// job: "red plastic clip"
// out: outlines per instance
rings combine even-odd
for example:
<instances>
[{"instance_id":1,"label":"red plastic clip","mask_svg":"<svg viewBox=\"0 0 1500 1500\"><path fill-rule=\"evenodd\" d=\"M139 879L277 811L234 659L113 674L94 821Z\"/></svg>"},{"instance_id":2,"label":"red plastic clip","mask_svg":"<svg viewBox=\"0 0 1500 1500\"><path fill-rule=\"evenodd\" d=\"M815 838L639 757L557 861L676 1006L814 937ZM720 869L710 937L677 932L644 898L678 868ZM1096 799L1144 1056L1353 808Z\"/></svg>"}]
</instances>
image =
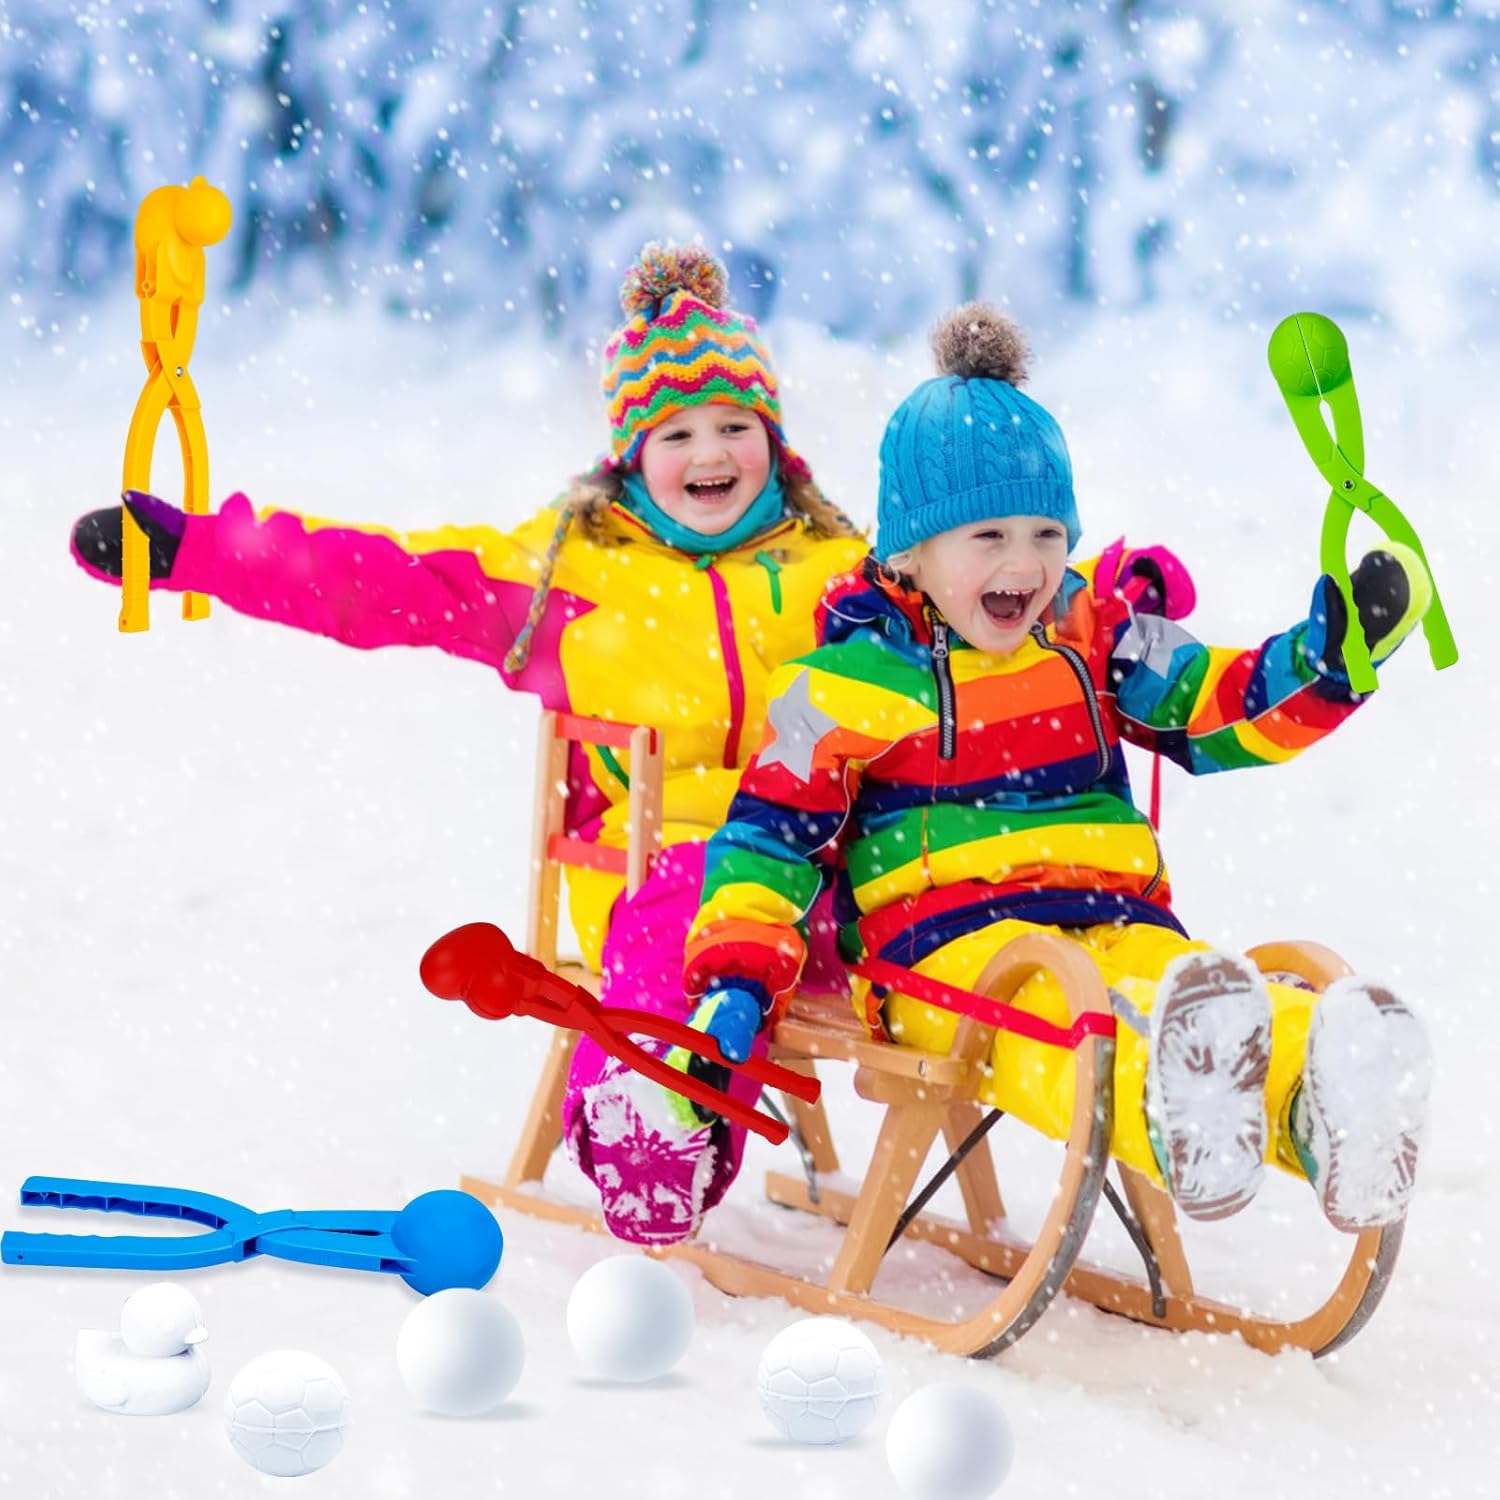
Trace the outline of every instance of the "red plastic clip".
<instances>
[{"instance_id":1,"label":"red plastic clip","mask_svg":"<svg viewBox=\"0 0 1500 1500\"><path fill-rule=\"evenodd\" d=\"M756 1057L737 1064L721 1058L717 1041L681 1022L644 1012L602 1005L589 991L566 980L530 956L516 950L501 929L491 923L477 922L458 927L437 940L422 958L420 972L423 985L439 999L460 1000L484 1020L524 1015L588 1035L602 1048L645 1076L778 1144L787 1138L788 1127L702 1080L681 1072L630 1039L632 1033L657 1038L708 1058L763 1085L784 1091L812 1104L820 1097L820 1082L815 1078Z\"/></svg>"}]
</instances>

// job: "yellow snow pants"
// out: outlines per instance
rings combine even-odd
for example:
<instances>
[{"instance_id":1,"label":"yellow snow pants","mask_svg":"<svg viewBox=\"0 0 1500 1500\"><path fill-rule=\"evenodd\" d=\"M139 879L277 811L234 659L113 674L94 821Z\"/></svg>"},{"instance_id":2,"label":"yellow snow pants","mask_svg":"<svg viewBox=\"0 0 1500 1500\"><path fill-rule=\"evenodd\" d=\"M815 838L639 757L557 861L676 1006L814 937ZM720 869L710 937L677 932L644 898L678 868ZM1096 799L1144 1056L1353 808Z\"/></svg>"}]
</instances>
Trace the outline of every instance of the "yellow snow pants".
<instances>
[{"instance_id":1,"label":"yellow snow pants","mask_svg":"<svg viewBox=\"0 0 1500 1500\"><path fill-rule=\"evenodd\" d=\"M946 944L915 965L915 971L959 988L972 989L986 965L1004 945L1027 932L1041 932L1075 941L1087 950L1109 988L1117 1022L1111 1155L1163 1184L1147 1135L1144 1096L1148 1045L1147 1020L1163 970L1172 959L1190 951L1209 951L1210 944L1187 939L1170 929L1148 924L1103 924L1087 928L1055 928L1018 920L1001 920ZM997 1029L990 1058L992 1071L981 1082L978 1098L1054 1138L1067 1138L1073 1117L1075 1064L1073 1052ZM1272 1050L1267 1084L1268 1160L1303 1177L1286 1118L1303 1070L1308 1029L1316 993L1278 983L1268 983L1272 1009ZM886 1024L896 1042L942 1053L950 1048L960 1017L893 990L883 1003ZM1039 971L1016 992L1014 1005L1065 1028L1072 1021L1063 991L1052 975Z\"/></svg>"}]
</instances>

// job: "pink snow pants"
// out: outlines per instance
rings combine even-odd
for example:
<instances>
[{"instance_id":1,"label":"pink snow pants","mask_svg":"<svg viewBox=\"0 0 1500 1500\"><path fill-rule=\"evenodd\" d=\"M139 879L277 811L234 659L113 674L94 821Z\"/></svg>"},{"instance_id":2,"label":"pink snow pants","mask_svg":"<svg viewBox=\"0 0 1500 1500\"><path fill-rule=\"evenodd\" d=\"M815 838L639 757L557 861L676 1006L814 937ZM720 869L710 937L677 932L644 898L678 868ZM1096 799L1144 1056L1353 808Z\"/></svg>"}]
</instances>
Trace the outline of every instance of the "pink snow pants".
<instances>
[{"instance_id":1,"label":"pink snow pants","mask_svg":"<svg viewBox=\"0 0 1500 1500\"><path fill-rule=\"evenodd\" d=\"M686 1021L694 1004L683 995L682 970L687 933L700 904L705 850L703 843L682 843L663 850L648 877L632 898L622 897L615 903L603 949L602 1000L606 1003ZM582 1036L574 1055L562 1109L563 1132L569 1153L591 1179L597 1181L590 1146L591 1123L583 1092L620 1065L587 1036ZM800 988L809 993L847 993L847 978L835 948L836 926L826 894L815 906L809 922L809 953ZM720 1120L713 1131L716 1142L711 1176L701 1197L704 1210L719 1202L739 1171L745 1143L745 1128ZM611 1154L615 1169L636 1172L642 1180L632 1185L646 1202L651 1198L651 1172L668 1166L651 1152L641 1151L637 1159L621 1162L617 1153ZM760 1087L740 1074L731 1074L730 1095L753 1104ZM639 1036L637 1041L665 1055L667 1045ZM768 1040L764 1034L755 1041L755 1055L764 1056Z\"/></svg>"}]
</instances>

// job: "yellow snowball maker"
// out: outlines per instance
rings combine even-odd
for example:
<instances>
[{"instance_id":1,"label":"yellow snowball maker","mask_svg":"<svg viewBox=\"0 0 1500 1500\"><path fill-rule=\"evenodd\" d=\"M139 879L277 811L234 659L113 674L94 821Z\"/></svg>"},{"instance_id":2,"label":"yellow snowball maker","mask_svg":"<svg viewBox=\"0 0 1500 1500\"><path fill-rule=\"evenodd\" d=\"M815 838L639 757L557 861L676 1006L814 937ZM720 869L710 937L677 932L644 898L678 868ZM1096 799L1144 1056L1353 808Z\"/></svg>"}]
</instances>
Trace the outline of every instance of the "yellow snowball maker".
<instances>
[{"instance_id":1,"label":"yellow snowball maker","mask_svg":"<svg viewBox=\"0 0 1500 1500\"><path fill-rule=\"evenodd\" d=\"M141 347L148 374L131 419L124 456L122 489L150 490L151 459L161 418L170 409L179 435L184 479L184 510L202 514L208 509L208 456L199 398L187 371L205 287L205 247L226 237L233 213L226 195L199 175L186 187L171 184L152 191L143 199L135 220L136 292L140 305ZM122 606L118 628L125 632L148 630L149 551L146 537L126 510L122 514ZM183 595L183 619L203 619L209 614L206 596L189 592Z\"/></svg>"}]
</instances>

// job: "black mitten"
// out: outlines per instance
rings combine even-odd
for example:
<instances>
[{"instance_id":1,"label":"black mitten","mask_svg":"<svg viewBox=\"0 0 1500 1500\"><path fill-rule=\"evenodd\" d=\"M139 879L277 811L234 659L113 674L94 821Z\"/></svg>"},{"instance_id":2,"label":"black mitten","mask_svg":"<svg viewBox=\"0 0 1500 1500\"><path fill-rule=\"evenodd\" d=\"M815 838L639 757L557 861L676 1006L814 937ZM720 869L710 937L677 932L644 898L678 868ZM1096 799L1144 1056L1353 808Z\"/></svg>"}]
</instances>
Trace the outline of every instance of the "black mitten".
<instances>
[{"instance_id":1,"label":"black mitten","mask_svg":"<svg viewBox=\"0 0 1500 1500\"><path fill-rule=\"evenodd\" d=\"M150 576L154 581L170 577L186 524L186 513L166 502L145 492L127 491L122 498L125 505L146 536L149 544ZM106 579L120 579L123 571L122 507L114 507L87 514L75 523L70 541L74 558L88 571Z\"/></svg>"},{"instance_id":2,"label":"black mitten","mask_svg":"<svg viewBox=\"0 0 1500 1500\"><path fill-rule=\"evenodd\" d=\"M1388 657L1425 615L1433 597L1430 577L1419 555L1406 545L1387 540L1367 552L1351 575L1352 590L1371 661L1377 665ZM1330 576L1323 575L1316 586L1304 649L1315 667L1325 675L1346 676L1343 646L1349 622L1344 597Z\"/></svg>"}]
</instances>

